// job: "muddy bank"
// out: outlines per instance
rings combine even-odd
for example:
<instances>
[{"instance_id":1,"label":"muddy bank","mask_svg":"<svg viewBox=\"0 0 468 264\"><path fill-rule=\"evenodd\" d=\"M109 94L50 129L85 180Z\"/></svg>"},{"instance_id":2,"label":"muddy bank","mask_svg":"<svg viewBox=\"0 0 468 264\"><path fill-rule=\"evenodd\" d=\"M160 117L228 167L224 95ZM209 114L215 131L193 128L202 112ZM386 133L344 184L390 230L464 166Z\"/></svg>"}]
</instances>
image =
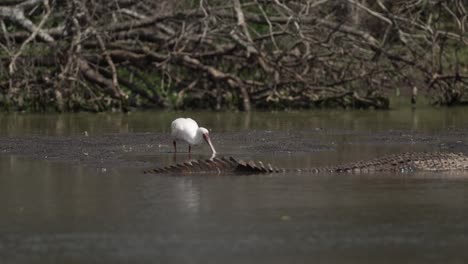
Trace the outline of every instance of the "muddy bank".
<instances>
[{"instance_id":1,"label":"muddy bank","mask_svg":"<svg viewBox=\"0 0 468 264\"><path fill-rule=\"evenodd\" d=\"M98 167L103 165L124 166L137 167L145 164L137 161L129 161L124 158L125 154L131 152L135 152L148 153L152 151L157 151L159 147L159 143L169 139L163 135L147 134L117 134L113 135L91 136L37 136L11 137L0 137L0 152L4 155L14 155L27 157L44 160L66 162Z\"/></svg>"},{"instance_id":2,"label":"muddy bank","mask_svg":"<svg viewBox=\"0 0 468 264\"><path fill-rule=\"evenodd\" d=\"M464 130L448 130L442 133L434 134L417 133L409 131L392 131L373 133L317 129L307 131L296 132L286 131L255 131L216 133L212 133L212 138L216 148L221 155L233 155L227 149L235 149L234 155L241 156L255 155L259 156L274 153L279 156L294 155L306 155L326 151L342 151L345 147L394 146L396 150L403 148L418 151L432 151L445 150L467 152L468 148L465 140L468 132ZM157 165L144 159L130 158L133 154L141 156L158 154L165 155L171 155L172 148L170 135L163 133L130 133L128 134L115 134L80 136L46 136L36 135L32 136L0 137L0 153L4 156L13 155L42 160L64 162L95 167L107 166L120 167L145 167ZM209 150L204 146L196 146L193 154L201 155L206 154L209 158ZM186 144L181 144L180 149L186 152ZM350 140L343 141L343 137L350 137ZM330 160L329 164L336 164L335 160Z\"/></svg>"}]
</instances>

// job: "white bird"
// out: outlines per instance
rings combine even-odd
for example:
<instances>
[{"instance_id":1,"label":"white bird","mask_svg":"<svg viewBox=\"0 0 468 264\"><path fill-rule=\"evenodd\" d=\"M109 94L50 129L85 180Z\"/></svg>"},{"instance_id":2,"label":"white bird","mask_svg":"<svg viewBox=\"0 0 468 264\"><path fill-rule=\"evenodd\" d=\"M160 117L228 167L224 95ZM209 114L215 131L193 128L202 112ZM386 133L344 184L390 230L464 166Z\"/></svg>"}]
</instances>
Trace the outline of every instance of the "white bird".
<instances>
[{"instance_id":1,"label":"white bird","mask_svg":"<svg viewBox=\"0 0 468 264\"><path fill-rule=\"evenodd\" d=\"M171 135L173 139L174 152L177 152L176 143L177 140L181 140L189 143L188 152L191 153L191 145L197 145L201 143L205 140L210 147L215 156L216 152L211 142L209 135L209 131L205 128L198 126L197 122L190 118L177 118L172 122L171 127Z\"/></svg>"}]
</instances>

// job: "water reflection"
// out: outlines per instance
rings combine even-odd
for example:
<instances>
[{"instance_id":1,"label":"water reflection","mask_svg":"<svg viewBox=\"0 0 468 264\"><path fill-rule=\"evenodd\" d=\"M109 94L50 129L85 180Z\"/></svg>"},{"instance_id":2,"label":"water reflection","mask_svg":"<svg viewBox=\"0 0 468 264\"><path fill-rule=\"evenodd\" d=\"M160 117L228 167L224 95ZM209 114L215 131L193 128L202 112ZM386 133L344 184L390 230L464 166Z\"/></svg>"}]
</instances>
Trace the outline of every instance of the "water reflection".
<instances>
[{"instance_id":1,"label":"water reflection","mask_svg":"<svg viewBox=\"0 0 468 264\"><path fill-rule=\"evenodd\" d=\"M348 175L318 175L296 174L251 176L247 177L223 176L173 177L142 174L138 167L103 168L7 156L2 156L0 162L0 263L117 263L122 261L136 263L172 262L269 263L300 262L389 263L409 262L426 264L428 259L461 263L466 250L468 227L468 182L466 173L444 174L440 173ZM86 130L93 139L102 134L124 135L132 140L122 142L124 160L149 161L158 164L172 163L171 146L160 142L150 142L160 146L152 152L139 153L147 143L134 138L141 136L140 132L168 133L170 121L179 116L190 116L215 131L221 153L271 162L286 167L309 167L333 164L411 150L433 150L448 139L440 139L441 132L455 131L448 140L464 143L468 126L463 109L417 111L363 112L323 111L280 113L189 113L153 112L122 114L34 115L0 115L0 135L19 138L23 135L82 135ZM209 158L202 149L196 149L191 158ZM187 159L187 153L179 153L177 159Z\"/></svg>"},{"instance_id":2,"label":"water reflection","mask_svg":"<svg viewBox=\"0 0 468 264\"><path fill-rule=\"evenodd\" d=\"M26 114L16 113L0 114L0 122L2 126L0 130L0 135L13 135L36 134L59 135L83 134L87 132L91 135L107 133L168 132L171 121L178 117L190 117L197 120L199 124L217 132L240 131L260 129L277 130L310 130L323 128L332 129L344 129L353 131L362 130L371 130L375 131L393 129L391 130L408 129L422 131L433 131L462 125L467 126L464 108L444 108L438 109L430 108L428 109L405 109L389 111L326 111L284 112L261 112L245 113L239 112L235 113L227 112L168 112L160 111L156 112L110 113L92 114L88 113L70 114Z\"/></svg>"},{"instance_id":3,"label":"water reflection","mask_svg":"<svg viewBox=\"0 0 468 264\"><path fill-rule=\"evenodd\" d=\"M175 193L177 193L177 197L179 201L178 206L186 209L190 213L198 213L200 208L200 191L191 179L186 179L179 181L176 185Z\"/></svg>"}]
</instances>

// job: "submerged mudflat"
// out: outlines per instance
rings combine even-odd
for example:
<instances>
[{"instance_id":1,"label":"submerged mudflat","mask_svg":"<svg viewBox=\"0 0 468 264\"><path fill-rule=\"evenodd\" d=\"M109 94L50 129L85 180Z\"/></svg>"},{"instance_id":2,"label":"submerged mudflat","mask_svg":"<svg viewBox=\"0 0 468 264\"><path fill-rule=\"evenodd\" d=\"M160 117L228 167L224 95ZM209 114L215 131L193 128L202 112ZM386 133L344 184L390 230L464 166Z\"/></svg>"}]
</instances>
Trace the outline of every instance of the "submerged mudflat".
<instances>
[{"instance_id":1,"label":"submerged mudflat","mask_svg":"<svg viewBox=\"0 0 468 264\"><path fill-rule=\"evenodd\" d=\"M302 162L308 162L301 167L308 166L335 165L345 162L356 161L412 151L441 151L468 152L468 147L463 140L466 136L468 131L458 129L440 132L436 135L416 132L400 131L364 132L353 132L342 130L313 129L298 131L281 131L263 130L212 133L213 140L220 150L218 156L231 155L244 159L257 158L261 160L277 162L283 166L297 167ZM174 158L170 137L168 133L154 132L128 133L93 135L48 135L0 136L0 154L4 156L14 156L30 158L37 160L66 162L81 166L96 167L134 168L150 166L158 166L170 164ZM191 156L186 153L186 146L182 144L176 157L179 162L192 158L197 158L201 159L210 157L210 150L204 145L196 146ZM343 144L339 142L343 137L350 138Z\"/></svg>"}]
</instances>

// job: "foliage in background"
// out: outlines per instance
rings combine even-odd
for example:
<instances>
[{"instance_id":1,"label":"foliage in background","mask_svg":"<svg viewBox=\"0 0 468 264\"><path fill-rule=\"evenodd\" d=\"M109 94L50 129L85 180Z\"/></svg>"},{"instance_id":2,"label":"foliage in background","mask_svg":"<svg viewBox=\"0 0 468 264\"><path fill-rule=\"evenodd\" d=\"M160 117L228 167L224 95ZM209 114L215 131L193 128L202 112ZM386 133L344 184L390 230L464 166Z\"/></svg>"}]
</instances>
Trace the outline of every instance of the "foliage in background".
<instances>
[{"instance_id":1,"label":"foliage in background","mask_svg":"<svg viewBox=\"0 0 468 264\"><path fill-rule=\"evenodd\" d=\"M98 1L82 0L9 0L0 2L0 106L4 109L34 111L101 111L113 109L124 110L133 107L236 109L248 111L253 108L296 108L327 107L388 108L388 95L396 90L408 94L417 90L430 96L434 104L449 105L464 103L466 99L468 74L467 15L464 1L416 0L395 1L385 0L313 0L309 1L267 0L240 1L192 0L131 1L125 0Z\"/></svg>"}]
</instances>

